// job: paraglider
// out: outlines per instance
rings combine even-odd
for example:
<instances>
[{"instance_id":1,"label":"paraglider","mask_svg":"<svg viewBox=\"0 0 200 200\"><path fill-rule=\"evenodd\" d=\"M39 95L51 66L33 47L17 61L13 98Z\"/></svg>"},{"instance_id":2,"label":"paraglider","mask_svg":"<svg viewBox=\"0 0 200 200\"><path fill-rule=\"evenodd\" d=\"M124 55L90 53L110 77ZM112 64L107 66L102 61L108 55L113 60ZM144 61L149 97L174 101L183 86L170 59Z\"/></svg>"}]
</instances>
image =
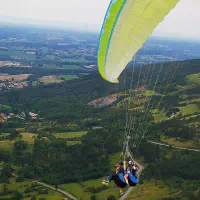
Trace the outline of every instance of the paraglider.
<instances>
[{"instance_id":1,"label":"paraglider","mask_svg":"<svg viewBox=\"0 0 200 200\"><path fill-rule=\"evenodd\" d=\"M109 82L113 83L117 83L120 81L118 79L121 73L125 68L127 64L131 61L133 57L142 47L159 23L163 21L165 17L176 5L180 0L111 0L110 4L107 11L102 28L99 41L98 58L98 68L102 78ZM121 188L128 186L135 186L139 180L136 175L137 168L134 166L134 162L130 161L127 169L124 161L124 172L118 172L102 182L104 184L108 184L112 179L120 189L120 196L123 195ZM151 108L149 109L151 97L149 101L147 108L146 113L144 113L144 121L148 118ZM139 133L136 140L141 141L144 137L145 132L149 125L145 125L144 132L140 137ZM124 139L124 150L127 150L128 140L128 134ZM135 123L135 118L131 114L129 121L130 126ZM157 83L159 75L156 80L156 84L154 84L153 91ZM131 165L133 168L129 169ZM154 70L153 67L152 74ZM147 98L144 99L147 101Z\"/></svg>"},{"instance_id":2,"label":"paraglider","mask_svg":"<svg viewBox=\"0 0 200 200\"><path fill-rule=\"evenodd\" d=\"M128 163L128 167L126 167L126 161L118 163L116 166L116 173L114 174L110 174L110 177L109 175L108 179L102 181L102 184L107 185L113 180L118 187L120 188L119 195L120 196L124 195L122 189L126 187L126 186L131 187L136 186L139 181L139 179L137 177L136 173L138 170L137 166L136 168L136 163L130 160Z\"/></svg>"},{"instance_id":3,"label":"paraglider","mask_svg":"<svg viewBox=\"0 0 200 200\"><path fill-rule=\"evenodd\" d=\"M175 6L180 0L115 0L111 0L104 22L101 32L100 37L98 55L98 68L101 75L104 79L110 82L114 83L118 83L118 78L121 73L125 68L127 64L131 61L133 56L140 50L145 42L152 33L153 31L164 18Z\"/></svg>"}]
</instances>

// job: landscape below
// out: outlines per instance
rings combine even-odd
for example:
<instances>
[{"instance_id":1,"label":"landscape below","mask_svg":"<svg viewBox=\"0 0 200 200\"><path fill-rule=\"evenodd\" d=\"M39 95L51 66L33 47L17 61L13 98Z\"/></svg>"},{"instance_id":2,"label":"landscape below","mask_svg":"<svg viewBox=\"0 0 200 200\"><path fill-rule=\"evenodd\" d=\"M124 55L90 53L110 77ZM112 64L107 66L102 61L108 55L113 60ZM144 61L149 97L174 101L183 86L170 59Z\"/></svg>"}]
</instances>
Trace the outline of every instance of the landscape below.
<instances>
[{"instance_id":1,"label":"landscape below","mask_svg":"<svg viewBox=\"0 0 200 200\"><path fill-rule=\"evenodd\" d=\"M52 185L70 193L78 199L86 200L91 199L117 199L118 189L113 183L108 187L101 184L102 180L112 172L114 172L114 165L119 161L123 143L124 128L126 121L126 106L129 101L128 113L135 116L135 122L140 133L144 132L141 125L146 126L150 122L146 136L137 149L131 148L134 153L134 158L145 167L140 177L140 182L128 198L140 200L200 200L200 174L199 170L200 162L199 152L188 151L190 148L200 150L200 60L191 60L152 65L136 66L133 79L131 65L120 75L120 84L116 85L105 82L97 72L95 50L97 46L96 38L86 35L81 40L78 34L73 37L65 35L65 39L58 37L46 37L48 43L41 42L41 38L37 38L38 42L33 43L33 37L26 35L27 41L19 41L19 38L9 39L9 43L1 39L0 57L4 66L0 67L0 162L0 200L22 199L27 200L42 200L46 199L57 200L65 199L64 196L52 190L31 182L30 180L37 180ZM170 85L165 94L166 86L164 76L169 69L177 70ZM152 84L146 84L146 75L152 67L152 80L154 84L161 66L163 70L155 88ZM153 141L158 143L169 144L169 147L156 145L147 141ZM173 149L172 146L185 147L185 150ZM152 107L145 118L143 112L148 111L148 107ZM140 73L140 85L136 84ZM12 173L18 176L13 177Z\"/></svg>"}]
</instances>

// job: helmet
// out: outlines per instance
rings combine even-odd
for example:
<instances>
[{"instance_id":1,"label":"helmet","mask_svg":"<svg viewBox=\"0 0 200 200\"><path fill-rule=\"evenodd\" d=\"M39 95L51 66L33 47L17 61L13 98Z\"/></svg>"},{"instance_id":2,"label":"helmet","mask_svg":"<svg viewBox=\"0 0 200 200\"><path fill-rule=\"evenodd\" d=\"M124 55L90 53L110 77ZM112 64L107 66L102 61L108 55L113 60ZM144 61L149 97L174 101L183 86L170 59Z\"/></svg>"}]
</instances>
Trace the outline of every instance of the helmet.
<instances>
[{"instance_id":1,"label":"helmet","mask_svg":"<svg viewBox=\"0 0 200 200\"><path fill-rule=\"evenodd\" d=\"M128 164L131 165L132 165L132 161L129 161Z\"/></svg>"}]
</instances>

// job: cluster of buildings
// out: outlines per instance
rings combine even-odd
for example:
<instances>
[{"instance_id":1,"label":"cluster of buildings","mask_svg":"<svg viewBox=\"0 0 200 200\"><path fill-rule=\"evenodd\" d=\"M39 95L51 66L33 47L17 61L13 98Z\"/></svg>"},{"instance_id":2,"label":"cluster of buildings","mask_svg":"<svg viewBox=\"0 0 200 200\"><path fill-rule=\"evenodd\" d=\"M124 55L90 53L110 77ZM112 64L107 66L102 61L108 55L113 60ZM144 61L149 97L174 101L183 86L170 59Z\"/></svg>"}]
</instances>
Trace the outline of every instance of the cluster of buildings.
<instances>
[{"instance_id":1,"label":"cluster of buildings","mask_svg":"<svg viewBox=\"0 0 200 200\"><path fill-rule=\"evenodd\" d=\"M4 66L5 67L10 67L14 66L17 67L21 65L21 63L20 62L10 61L0 61L0 67Z\"/></svg>"},{"instance_id":2,"label":"cluster of buildings","mask_svg":"<svg viewBox=\"0 0 200 200\"><path fill-rule=\"evenodd\" d=\"M10 113L7 115L3 113L0 113L0 123L3 123L9 119L13 118L14 116L14 114L12 113Z\"/></svg>"},{"instance_id":3,"label":"cluster of buildings","mask_svg":"<svg viewBox=\"0 0 200 200\"><path fill-rule=\"evenodd\" d=\"M15 117L16 118L23 120L25 120L26 115L25 112L23 112L19 115L16 115L12 113L10 113L7 115L4 113L0 113L0 123L4 123L5 122L9 119L11 119ZM28 114L31 119L34 120L38 119L39 115L38 117L38 114L31 112L28 113Z\"/></svg>"},{"instance_id":4,"label":"cluster of buildings","mask_svg":"<svg viewBox=\"0 0 200 200\"><path fill-rule=\"evenodd\" d=\"M21 89L25 87L26 86L28 86L28 84L24 82L22 83L18 82L20 83L18 83L11 81L7 81L5 82L0 82L0 92L4 92L8 90L9 89L13 88L17 89Z\"/></svg>"},{"instance_id":5,"label":"cluster of buildings","mask_svg":"<svg viewBox=\"0 0 200 200\"><path fill-rule=\"evenodd\" d=\"M28 68L32 67L30 63L27 62L26 64L14 61L0 61L0 67L23 67ZM27 55L33 55L36 53L32 52L26 52Z\"/></svg>"},{"instance_id":6,"label":"cluster of buildings","mask_svg":"<svg viewBox=\"0 0 200 200\"><path fill-rule=\"evenodd\" d=\"M35 55L37 53L35 52L25 52L25 54L30 55Z\"/></svg>"},{"instance_id":7,"label":"cluster of buildings","mask_svg":"<svg viewBox=\"0 0 200 200\"><path fill-rule=\"evenodd\" d=\"M33 119L37 119L38 118L38 114L37 114L30 112L29 111L29 116Z\"/></svg>"},{"instance_id":8,"label":"cluster of buildings","mask_svg":"<svg viewBox=\"0 0 200 200\"><path fill-rule=\"evenodd\" d=\"M88 65L90 66L85 66L85 68L92 69L96 69L97 67L97 65Z\"/></svg>"}]
</instances>

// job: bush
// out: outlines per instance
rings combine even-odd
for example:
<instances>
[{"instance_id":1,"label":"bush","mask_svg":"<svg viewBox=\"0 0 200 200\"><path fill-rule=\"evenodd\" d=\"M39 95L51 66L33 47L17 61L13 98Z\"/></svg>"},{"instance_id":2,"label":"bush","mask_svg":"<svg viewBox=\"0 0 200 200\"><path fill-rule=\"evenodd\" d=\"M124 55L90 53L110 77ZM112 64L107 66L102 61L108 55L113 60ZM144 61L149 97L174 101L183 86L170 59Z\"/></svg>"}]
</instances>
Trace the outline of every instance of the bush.
<instances>
[{"instance_id":1,"label":"bush","mask_svg":"<svg viewBox=\"0 0 200 200\"><path fill-rule=\"evenodd\" d=\"M111 195L107 197L107 200L116 200L116 197L112 195Z\"/></svg>"},{"instance_id":2,"label":"bush","mask_svg":"<svg viewBox=\"0 0 200 200\"><path fill-rule=\"evenodd\" d=\"M92 195L90 198L90 200L96 200L96 198L97 200L96 195Z\"/></svg>"}]
</instances>

